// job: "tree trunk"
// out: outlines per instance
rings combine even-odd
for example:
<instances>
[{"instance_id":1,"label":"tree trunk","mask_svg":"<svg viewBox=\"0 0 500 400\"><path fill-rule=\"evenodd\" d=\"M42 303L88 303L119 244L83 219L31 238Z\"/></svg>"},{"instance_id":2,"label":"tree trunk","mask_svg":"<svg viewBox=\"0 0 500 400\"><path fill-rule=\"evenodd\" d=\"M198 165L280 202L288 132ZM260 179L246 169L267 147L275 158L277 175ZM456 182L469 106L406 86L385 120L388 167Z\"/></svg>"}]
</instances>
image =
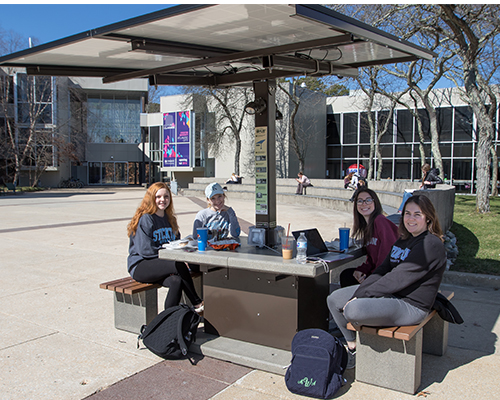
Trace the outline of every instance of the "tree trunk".
<instances>
[{"instance_id":1,"label":"tree trunk","mask_svg":"<svg viewBox=\"0 0 500 400\"><path fill-rule=\"evenodd\" d=\"M492 172L491 195L494 196L498 196L498 157L494 149L493 144L490 148L490 150L492 157Z\"/></svg>"}]
</instances>

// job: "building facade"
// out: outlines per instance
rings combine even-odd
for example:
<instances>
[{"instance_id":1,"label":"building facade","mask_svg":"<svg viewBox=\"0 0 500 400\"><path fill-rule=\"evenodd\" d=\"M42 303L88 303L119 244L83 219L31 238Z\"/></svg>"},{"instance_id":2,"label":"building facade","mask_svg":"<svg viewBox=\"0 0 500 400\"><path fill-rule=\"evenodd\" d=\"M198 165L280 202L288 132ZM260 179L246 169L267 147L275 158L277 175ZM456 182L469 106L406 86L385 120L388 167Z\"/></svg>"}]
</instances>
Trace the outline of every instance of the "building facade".
<instances>
[{"instance_id":1,"label":"building facade","mask_svg":"<svg viewBox=\"0 0 500 400\"><path fill-rule=\"evenodd\" d=\"M456 89L441 89L434 91L439 135L439 146L443 163L443 172L446 180L457 187L457 191L474 193L477 135L477 122L471 108L463 101ZM334 97L328 99L327 158L327 176L339 179L343 177L350 164L369 165L370 143L370 132L367 120L367 111L363 107L366 102L366 96L355 91L350 96ZM387 119L391 119L389 131L381 137L380 144L382 168L381 179L417 181L421 179L421 159L419 147L420 143L416 118L405 106L398 106L391 115L382 105L379 110L373 111L375 120L381 125ZM421 119L424 133L424 147L427 162L433 165L434 159L431 149L431 140L429 130L429 119L427 111L422 107L417 109ZM493 139L493 147L497 154L500 152L498 129L498 108L495 120L495 135ZM380 160L374 159L374 171L378 168ZM407 103L411 105L410 99L406 99ZM378 124L376 129L382 129Z\"/></svg>"},{"instance_id":2,"label":"building facade","mask_svg":"<svg viewBox=\"0 0 500 400\"><path fill-rule=\"evenodd\" d=\"M72 177L90 185L117 184L137 184L144 180L145 170L143 156L143 138L140 126L140 115L147 100L148 80L133 80L117 84L104 85L99 78L28 76L23 69L3 68L1 72L0 131L1 136L0 159L0 176L6 181L16 180L16 184L23 186L38 185L46 187L53 187ZM16 173L16 157L18 166Z\"/></svg>"}]
</instances>

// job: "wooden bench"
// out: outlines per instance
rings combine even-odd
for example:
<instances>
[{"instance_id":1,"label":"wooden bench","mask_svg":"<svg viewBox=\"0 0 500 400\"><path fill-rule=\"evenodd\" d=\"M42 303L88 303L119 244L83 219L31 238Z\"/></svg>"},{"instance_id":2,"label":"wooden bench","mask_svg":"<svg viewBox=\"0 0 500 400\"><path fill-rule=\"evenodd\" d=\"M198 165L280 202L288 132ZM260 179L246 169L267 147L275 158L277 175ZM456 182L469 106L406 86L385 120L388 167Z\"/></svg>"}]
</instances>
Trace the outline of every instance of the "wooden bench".
<instances>
[{"instance_id":1,"label":"wooden bench","mask_svg":"<svg viewBox=\"0 0 500 400\"><path fill-rule=\"evenodd\" d=\"M6 191L8 192L9 190L13 192L14 194L16 191L16 185L12 183L4 183L3 186L2 191Z\"/></svg>"},{"instance_id":2,"label":"wooden bench","mask_svg":"<svg viewBox=\"0 0 500 400\"><path fill-rule=\"evenodd\" d=\"M147 325L158 313L158 288L163 287L158 284L139 283L129 276L120 279L102 283L98 286L102 289L110 290L114 292L114 312L115 328L138 334L142 325ZM192 272L191 275L195 284L195 288L201 296L202 290L202 285L201 283L202 273L198 272ZM181 302L189 303L184 294Z\"/></svg>"},{"instance_id":3,"label":"wooden bench","mask_svg":"<svg viewBox=\"0 0 500 400\"><path fill-rule=\"evenodd\" d=\"M443 321L434 309L420 324L410 326L388 327L370 327L366 326L354 327L350 322L346 328L357 332L356 339L356 362L355 379L358 381L406 393L415 394L421 382L422 353L441 356L446 352L448 339L448 322ZM449 300L454 296L453 292L440 292Z\"/></svg>"}]
</instances>

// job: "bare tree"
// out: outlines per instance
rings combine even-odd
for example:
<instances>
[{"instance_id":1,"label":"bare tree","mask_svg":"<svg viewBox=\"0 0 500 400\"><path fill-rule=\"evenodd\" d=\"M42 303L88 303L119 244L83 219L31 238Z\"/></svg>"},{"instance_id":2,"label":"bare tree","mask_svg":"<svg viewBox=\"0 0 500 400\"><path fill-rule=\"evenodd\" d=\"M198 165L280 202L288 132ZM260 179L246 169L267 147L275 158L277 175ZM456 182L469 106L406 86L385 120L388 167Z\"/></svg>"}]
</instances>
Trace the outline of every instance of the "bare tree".
<instances>
[{"instance_id":1,"label":"bare tree","mask_svg":"<svg viewBox=\"0 0 500 400\"><path fill-rule=\"evenodd\" d=\"M447 27L446 34L453 46L462 64L462 77L469 104L477 118L478 130L476 158L477 171L476 176L476 212L485 213L490 211L489 197L490 191L490 172L492 141L494 132L492 115L489 111L485 101L485 89L484 85L487 81L481 73L479 67L480 55L484 48L490 44L492 40L496 41L500 30L500 19L499 15L500 7L496 5L440 5L439 16ZM496 107L496 100L491 105Z\"/></svg>"},{"instance_id":2,"label":"bare tree","mask_svg":"<svg viewBox=\"0 0 500 400\"><path fill-rule=\"evenodd\" d=\"M304 171L309 144L313 136L317 135L317 128L314 121L310 119L299 118L299 110L301 106L303 97L308 99L305 104L309 107L314 108L320 106L317 99L323 99L323 97L314 97L310 95L314 92L309 91L306 85L301 85L299 78L292 78L289 80L282 80L277 82L278 88L285 94L288 99L290 104L289 109L289 142L290 146L297 157L299 164L298 166L300 171ZM307 106L302 105L301 111Z\"/></svg>"},{"instance_id":3,"label":"bare tree","mask_svg":"<svg viewBox=\"0 0 500 400\"><path fill-rule=\"evenodd\" d=\"M0 106L1 112L5 117L5 145L3 158L12 163L13 174L11 178L13 182L17 182L23 168L29 171L31 185L35 187L40 176L49 166L54 166L53 131L53 102L53 85L52 78L44 76L30 77L24 74L17 74L18 103L17 120L14 119L13 104L8 96L0 98ZM6 94L12 91L13 80L5 76L3 80L3 89Z\"/></svg>"},{"instance_id":4,"label":"bare tree","mask_svg":"<svg viewBox=\"0 0 500 400\"><path fill-rule=\"evenodd\" d=\"M186 87L184 90L188 95L186 99L186 104L193 103L198 95L206 98L208 106L207 111L212 112L215 116L214 129L205 131L205 139L204 143L215 156L222 154L227 154L226 140L230 140L235 145L234 162L234 171L238 176L240 173L240 163L242 143L242 133L246 127L245 122L248 116L244 111L245 105L253 99L253 89L248 87L217 88L193 87Z\"/></svg>"}]
</instances>

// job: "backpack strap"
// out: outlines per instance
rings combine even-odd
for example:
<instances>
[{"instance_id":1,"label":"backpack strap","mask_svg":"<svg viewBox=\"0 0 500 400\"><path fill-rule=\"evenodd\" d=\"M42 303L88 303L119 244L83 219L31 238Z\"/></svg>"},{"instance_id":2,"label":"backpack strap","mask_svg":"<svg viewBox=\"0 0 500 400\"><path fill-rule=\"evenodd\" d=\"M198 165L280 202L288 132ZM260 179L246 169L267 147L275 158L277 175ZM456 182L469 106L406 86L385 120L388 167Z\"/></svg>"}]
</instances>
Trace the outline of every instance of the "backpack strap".
<instances>
[{"instance_id":1,"label":"backpack strap","mask_svg":"<svg viewBox=\"0 0 500 400\"><path fill-rule=\"evenodd\" d=\"M188 351L187 346L184 339L183 331L182 331L184 319L190 310L189 306L185 305L181 305L181 309L180 314L181 314L178 319L177 334L177 338L180 349L183 355L186 356Z\"/></svg>"}]
</instances>

